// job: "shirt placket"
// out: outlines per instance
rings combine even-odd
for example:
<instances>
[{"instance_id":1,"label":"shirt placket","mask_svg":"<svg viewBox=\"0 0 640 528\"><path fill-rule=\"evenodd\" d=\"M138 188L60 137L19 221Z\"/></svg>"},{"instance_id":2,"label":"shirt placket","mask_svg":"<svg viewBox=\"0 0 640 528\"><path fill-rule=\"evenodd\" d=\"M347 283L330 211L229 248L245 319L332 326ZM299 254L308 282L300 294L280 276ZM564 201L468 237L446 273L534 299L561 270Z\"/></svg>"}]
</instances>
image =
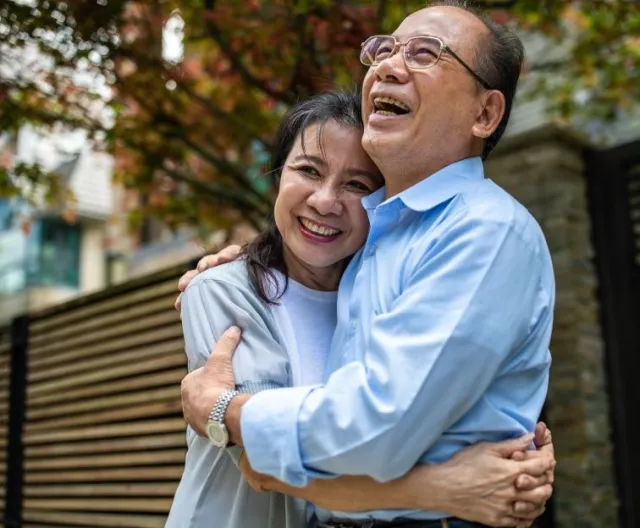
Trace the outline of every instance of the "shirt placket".
<instances>
[{"instance_id":1,"label":"shirt placket","mask_svg":"<svg viewBox=\"0 0 640 528\"><path fill-rule=\"evenodd\" d=\"M376 207L370 214L370 231L363 249L349 304L349 324L347 344L344 353L344 358L347 362L358 359L355 354L355 350L361 350L364 345L357 340L364 337L364 331L361 327L362 319L362 309L373 310L371 295L372 281L371 273L373 261L379 242L395 225L400 217L401 209L400 202L396 202Z\"/></svg>"}]
</instances>

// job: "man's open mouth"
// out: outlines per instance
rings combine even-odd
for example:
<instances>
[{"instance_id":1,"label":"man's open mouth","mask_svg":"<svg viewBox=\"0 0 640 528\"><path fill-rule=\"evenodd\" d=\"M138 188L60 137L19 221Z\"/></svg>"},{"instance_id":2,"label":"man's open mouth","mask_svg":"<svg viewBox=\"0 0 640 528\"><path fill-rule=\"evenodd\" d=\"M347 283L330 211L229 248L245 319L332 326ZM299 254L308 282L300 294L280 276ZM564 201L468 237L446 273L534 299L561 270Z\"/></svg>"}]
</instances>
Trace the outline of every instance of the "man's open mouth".
<instances>
[{"instance_id":1,"label":"man's open mouth","mask_svg":"<svg viewBox=\"0 0 640 528\"><path fill-rule=\"evenodd\" d=\"M373 101L375 113L379 115L390 116L396 116L408 114L411 109L406 104L398 100L392 98L390 97L382 96L380 97L376 97Z\"/></svg>"}]
</instances>

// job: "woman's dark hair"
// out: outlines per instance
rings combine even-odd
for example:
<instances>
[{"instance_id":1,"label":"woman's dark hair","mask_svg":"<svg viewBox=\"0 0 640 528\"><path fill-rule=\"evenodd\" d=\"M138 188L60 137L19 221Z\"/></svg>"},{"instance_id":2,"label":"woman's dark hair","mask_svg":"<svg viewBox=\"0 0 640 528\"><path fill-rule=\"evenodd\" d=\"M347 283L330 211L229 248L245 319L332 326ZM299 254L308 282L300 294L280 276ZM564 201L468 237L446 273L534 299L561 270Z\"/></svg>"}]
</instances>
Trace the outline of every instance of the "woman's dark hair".
<instances>
[{"instance_id":1,"label":"woman's dark hair","mask_svg":"<svg viewBox=\"0 0 640 528\"><path fill-rule=\"evenodd\" d=\"M283 118L277 131L274 149L270 162L269 173L274 175L278 184L283 166L297 138L304 135L305 130L312 125L320 124L318 138L320 142L325 123L332 121L347 127L363 129L360 92L337 90L316 95L297 103L289 109ZM283 251L283 239L276 225L273 211L269 217L266 229L247 245L243 247L243 252L252 284L261 299L268 303L273 304L285 293L288 283L286 278L284 287L280 288L272 270L277 270L287 277L288 273Z\"/></svg>"}]
</instances>

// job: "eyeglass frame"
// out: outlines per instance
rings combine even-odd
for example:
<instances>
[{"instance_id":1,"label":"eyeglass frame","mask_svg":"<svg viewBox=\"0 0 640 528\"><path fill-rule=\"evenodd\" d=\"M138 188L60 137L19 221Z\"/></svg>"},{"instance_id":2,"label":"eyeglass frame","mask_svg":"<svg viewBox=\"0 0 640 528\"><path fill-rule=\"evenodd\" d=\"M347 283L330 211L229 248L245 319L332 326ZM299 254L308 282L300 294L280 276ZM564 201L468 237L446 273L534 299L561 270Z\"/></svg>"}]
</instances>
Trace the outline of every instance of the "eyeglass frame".
<instances>
[{"instance_id":1,"label":"eyeglass frame","mask_svg":"<svg viewBox=\"0 0 640 528\"><path fill-rule=\"evenodd\" d=\"M394 48L388 56L384 60L393 57L402 47L403 53L403 59L408 68L415 70L426 70L436 65L439 61L443 51L447 52L473 76L475 80L479 82L485 89L489 90L493 89L490 84L486 81L477 73L462 59L440 38L432 35L417 35L409 38L404 43L400 42L398 38L393 35L374 35L367 38L361 45L361 50L364 48L365 44L372 39L381 37L394 39ZM406 52L406 45L411 41L420 38L428 38L439 42L440 46L440 50L438 56L432 65L423 68L410 66L407 61ZM381 61L375 62L369 65L362 62L362 51L360 54L360 62L365 66L369 67L379 65Z\"/></svg>"}]
</instances>

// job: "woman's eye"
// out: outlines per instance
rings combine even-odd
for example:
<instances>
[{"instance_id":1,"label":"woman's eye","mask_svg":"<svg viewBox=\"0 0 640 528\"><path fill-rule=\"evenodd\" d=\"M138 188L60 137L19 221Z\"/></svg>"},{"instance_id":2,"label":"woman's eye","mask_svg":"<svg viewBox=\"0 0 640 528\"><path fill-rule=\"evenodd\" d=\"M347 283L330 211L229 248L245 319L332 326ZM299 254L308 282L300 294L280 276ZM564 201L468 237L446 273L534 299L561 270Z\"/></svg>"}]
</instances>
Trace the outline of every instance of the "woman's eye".
<instances>
[{"instance_id":1,"label":"woman's eye","mask_svg":"<svg viewBox=\"0 0 640 528\"><path fill-rule=\"evenodd\" d=\"M319 173L315 167L309 166L300 166L302 167L298 167L298 171L306 175L315 177L319 176Z\"/></svg>"},{"instance_id":2,"label":"woman's eye","mask_svg":"<svg viewBox=\"0 0 640 528\"><path fill-rule=\"evenodd\" d=\"M364 192L369 193L373 191L365 184L359 181L349 181L347 185L351 188L356 190L360 192Z\"/></svg>"}]
</instances>

